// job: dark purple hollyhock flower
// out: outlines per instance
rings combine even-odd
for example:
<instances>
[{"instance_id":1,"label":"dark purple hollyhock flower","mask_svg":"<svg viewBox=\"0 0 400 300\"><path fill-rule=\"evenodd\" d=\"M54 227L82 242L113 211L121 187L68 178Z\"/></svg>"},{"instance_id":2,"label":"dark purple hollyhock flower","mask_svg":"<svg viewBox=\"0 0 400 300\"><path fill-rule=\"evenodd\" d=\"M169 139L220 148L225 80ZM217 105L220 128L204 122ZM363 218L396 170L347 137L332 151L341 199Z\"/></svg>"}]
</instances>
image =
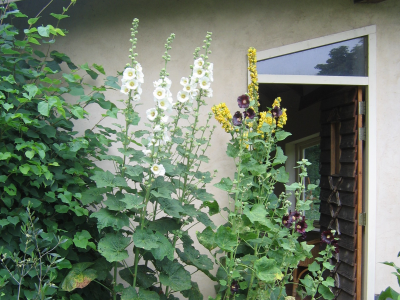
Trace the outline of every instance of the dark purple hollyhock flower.
<instances>
[{"instance_id":1,"label":"dark purple hollyhock flower","mask_svg":"<svg viewBox=\"0 0 400 300\"><path fill-rule=\"evenodd\" d=\"M297 220L301 218L301 216L299 212L295 211L294 212L290 212L289 217L290 221L292 222L296 222Z\"/></svg>"},{"instance_id":2,"label":"dark purple hollyhock flower","mask_svg":"<svg viewBox=\"0 0 400 300\"><path fill-rule=\"evenodd\" d=\"M307 225L305 221L305 217L303 216L302 220L298 221L295 226L295 228L297 232L302 234L304 238L305 231L308 225Z\"/></svg>"},{"instance_id":3,"label":"dark purple hollyhock flower","mask_svg":"<svg viewBox=\"0 0 400 300\"><path fill-rule=\"evenodd\" d=\"M327 231L323 231L321 235L321 243L331 244L334 240L334 236L330 230L325 230Z\"/></svg>"},{"instance_id":4,"label":"dark purple hollyhock flower","mask_svg":"<svg viewBox=\"0 0 400 300\"><path fill-rule=\"evenodd\" d=\"M285 215L284 217L283 215L282 222L282 223L285 227L290 228L292 224L292 222L289 215Z\"/></svg>"},{"instance_id":5,"label":"dark purple hollyhock flower","mask_svg":"<svg viewBox=\"0 0 400 300\"><path fill-rule=\"evenodd\" d=\"M335 247L334 251L336 254L339 253L339 248L338 243L335 239L331 244L332 245Z\"/></svg>"},{"instance_id":6,"label":"dark purple hollyhock flower","mask_svg":"<svg viewBox=\"0 0 400 300\"><path fill-rule=\"evenodd\" d=\"M230 288L232 293L234 294L238 292L239 290L239 285L237 281L235 280L233 280L231 284L231 287Z\"/></svg>"},{"instance_id":7,"label":"dark purple hollyhock flower","mask_svg":"<svg viewBox=\"0 0 400 300\"><path fill-rule=\"evenodd\" d=\"M275 118L279 118L282 114L282 110L277 106L275 106L271 111L272 116Z\"/></svg>"},{"instance_id":8,"label":"dark purple hollyhock flower","mask_svg":"<svg viewBox=\"0 0 400 300\"><path fill-rule=\"evenodd\" d=\"M241 112L238 111L236 112L235 113L232 120L234 125L236 126L240 126L242 123L242 116Z\"/></svg>"},{"instance_id":9,"label":"dark purple hollyhock flower","mask_svg":"<svg viewBox=\"0 0 400 300\"><path fill-rule=\"evenodd\" d=\"M248 108L250 103L249 98L249 96L244 94L240 96L239 96L237 100L238 104L239 107L242 108Z\"/></svg>"},{"instance_id":10,"label":"dark purple hollyhock flower","mask_svg":"<svg viewBox=\"0 0 400 300\"><path fill-rule=\"evenodd\" d=\"M247 116L249 119L253 119L255 116L255 111L251 108L247 109L244 113L244 117L246 118Z\"/></svg>"}]
</instances>

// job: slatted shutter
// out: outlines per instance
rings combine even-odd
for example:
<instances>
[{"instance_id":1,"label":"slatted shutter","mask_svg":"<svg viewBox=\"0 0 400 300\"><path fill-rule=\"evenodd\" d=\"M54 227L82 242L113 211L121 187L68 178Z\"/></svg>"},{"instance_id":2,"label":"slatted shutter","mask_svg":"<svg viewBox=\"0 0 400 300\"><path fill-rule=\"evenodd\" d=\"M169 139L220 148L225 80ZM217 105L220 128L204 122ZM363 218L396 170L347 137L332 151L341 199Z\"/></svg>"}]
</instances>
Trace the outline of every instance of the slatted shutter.
<instances>
[{"instance_id":1,"label":"slatted shutter","mask_svg":"<svg viewBox=\"0 0 400 300\"><path fill-rule=\"evenodd\" d=\"M333 260L335 267L332 275L335 279L335 285L334 292L338 300L361 299L361 241L362 233L357 223L358 211L361 207L362 189L362 159L360 154L358 132L358 121L363 122L358 115L358 103L362 98L361 89L356 87L345 87L339 91L321 100L321 166L320 170L321 178L320 184L321 190L320 198L321 202L320 210L321 214L320 220L321 232L328 228L336 230L340 235L339 252Z\"/></svg>"}]
</instances>

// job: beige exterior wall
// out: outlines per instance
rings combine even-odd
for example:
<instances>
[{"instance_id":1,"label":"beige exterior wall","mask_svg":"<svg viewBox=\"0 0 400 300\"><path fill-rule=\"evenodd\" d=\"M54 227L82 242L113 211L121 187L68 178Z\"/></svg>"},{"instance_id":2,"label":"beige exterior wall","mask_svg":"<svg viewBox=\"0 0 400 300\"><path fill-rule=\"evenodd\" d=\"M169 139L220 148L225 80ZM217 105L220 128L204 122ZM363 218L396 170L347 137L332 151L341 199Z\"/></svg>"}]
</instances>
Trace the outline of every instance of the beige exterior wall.
<instances>
[{"instance_id":1,"label":"beige exterior wall","mask_svg":"<svg viewBox=\"0 0 400 300\"><path fill-rule=\"evenodd\" d=\"M213 32L212 54L209 59L214 63L214 97L209 101L210 105L225 101L232 111L237 111L236 102L237 96L247 91L247 69L246 53L249 46L263 50L375 24L377 31L377 170L376 274L368 274L375 278L375 294L390 285L398 287L390 268L379 263L388 260L395 261L400 247L398 214L400 206L398 191L400 156L398 152L400 145L400 105L398 89L400 85L400 0L390 0L377 4L353 4L353 0L283 0L279 1L263 0L205 0L201 1L177 0L79 0L70 12L71 18L63 21L62 26L70 30L68 37L57 41L59 47L77 63L96 63L104 65L108 74L115 75L117 70L122 70L128 59L131 20L135 17L140 19L138 39L138 59L142 64L145 74L143 99L146 104L140 108L144 111L152 106L152 83L157 77L161 67L164 41L172 31L177 35L170 53L172 57L169 68L173 84L172 90L175 95L179 89L179 78L188 75L194 48L201 45L207 30ZM228 136L219 128L213 139L213 149L208 153L212 160L206 168L219 170L218 177L232 176L232 161L224 155ZM202 291L205 295L213 293L212 282L201 276ZM216 199L222 202L228 201L226 195L210 188L216 195ZM111 94L111 98L120 100L121 95ZM90 123L97 121L91 118Z\"/></svg>"}]
</instances>

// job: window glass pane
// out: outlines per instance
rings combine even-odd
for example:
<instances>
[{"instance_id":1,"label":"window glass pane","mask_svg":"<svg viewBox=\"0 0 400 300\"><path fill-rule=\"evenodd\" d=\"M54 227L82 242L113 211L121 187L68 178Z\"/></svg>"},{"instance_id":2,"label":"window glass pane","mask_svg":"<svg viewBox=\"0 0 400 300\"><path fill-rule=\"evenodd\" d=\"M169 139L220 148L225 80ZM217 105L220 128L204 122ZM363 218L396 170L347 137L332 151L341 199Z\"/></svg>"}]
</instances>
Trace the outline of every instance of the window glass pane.
<instances>
[{"instance_id":1,"label":"window glass pane","mask_svg":"<svg viewBox=\"0 0 400 300\"><path fill-rule=\"evenodd\" d=\"M308 200L312 200L311 209L305 213L306 219L319 220L320 215L319 211L320 207L320 202L319 198L320 194L320 189L319 185L320 179L319 169L320 163L320 145L318 144L313 146L305 148L304 151L304 156L311 164L307 169L308 177L304 180L306 180L305 184L307 189L308 184L314 184L318 186L317 188L309 192L306 192L305 196Z\"/></svg>"},{"instance_id":2,"label":"window glass pane","mask_svg":"<svg viewBox=\"0 0 400 300\"><path fill-rule=\"evenodd\" d=\"M362 37L319 47L268 59L257 62L257 70L259 74L282 75L318 75L341 76L367 76L366 59L366 38Z\"/></svg>"}]
</instances>

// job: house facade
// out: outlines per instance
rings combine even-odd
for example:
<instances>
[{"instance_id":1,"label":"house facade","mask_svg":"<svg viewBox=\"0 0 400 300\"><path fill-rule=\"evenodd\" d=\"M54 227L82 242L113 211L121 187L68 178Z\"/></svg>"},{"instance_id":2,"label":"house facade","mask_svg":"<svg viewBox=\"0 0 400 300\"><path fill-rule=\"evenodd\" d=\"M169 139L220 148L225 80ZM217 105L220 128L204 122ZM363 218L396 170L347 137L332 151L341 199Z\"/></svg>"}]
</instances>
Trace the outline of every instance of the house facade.
<instances>
[{"instance_id":1,"label":"house facade","mask_svg":"<svg viewBox=\"0 0 400 300\"><path fill-rule=\"evenodd\" d=\"M207 31L213 32L210 61L214 63L213 97L209 99L209 107L224 101L232 111L236 111L236 98L247 91L248 75L246 54L249 47L257 48L259 61L282 57L282 69L286 69L285 64L289 64L288 71L259 71L261 87L266 107L273 96L281 96L282 105L288 107L288 131L294 131L296 136L289 140L288 150L295 160L294 144L319 136L322 130L320 110L321 102L337 90L323 90L327 86L360 88L366 109L361 127L365 127L365 138L362 143L364 155L358 163L362 167L362 180L357 188L362 197L361 211L366 222L361 226L358 211L354 211L353 231L361 235L361 267L356 275L361 281L362 290L357 299L373 300L375 295L390 285L396 289L397 281L383 261L396 261L400 246L397 214L400 208L397 198L400 158L397 151L400 147L399 95L400 77L400 1L388 0L377 3L360 3L365 1L341 0L285 0L281 1L261 0L207 0L201 1L167 0L78 0L69 12L70 18L63 20L62 26L69 30L68 36L57 41L57 48L61 49L77 63L102 64L108 74L113 75L122 70L128 61L130 28L133 17L140 20L137 51L145 73L145 82L143 86L143 113L151 107L153 84L163 66L164 41L172 32L176 34L170 53L171 59L168 70L173 83L171 90L177 94L180 77L189 75L193 49L201 45ZM325 75L297 73L289 67L298 65L302 69L316 66L310 57L287 60L288 55L350 40L356 40L347 46L350 51L358 44L358 39L363 39L363 72L355 74L331 74ZM221 129L216 129L210 154L209 170L218 169L218 177L232 176L233 162L226 156L225 151L229 136ZM207 277L194 278L199 282L204 295L213 295L213 284ZM42 0L28 1L19 2L20 10L35 13ZM308 96L318 88L326 94L321 101L313 100ZM211 189L222 206L228 201L225 194L215 189ZM101 111L90 111L94 118L84 123L87 127L97 122L95 115L100 115ZM62 0L52 4L55 11L67 5ZM355 295L346 292L344 299L349 299ZM120 99L120 95L110 94L111 99ZM216 223L224 221L215 219ZM281 66L278 60L277 69Z\"/></svg>"}]
</instances>

